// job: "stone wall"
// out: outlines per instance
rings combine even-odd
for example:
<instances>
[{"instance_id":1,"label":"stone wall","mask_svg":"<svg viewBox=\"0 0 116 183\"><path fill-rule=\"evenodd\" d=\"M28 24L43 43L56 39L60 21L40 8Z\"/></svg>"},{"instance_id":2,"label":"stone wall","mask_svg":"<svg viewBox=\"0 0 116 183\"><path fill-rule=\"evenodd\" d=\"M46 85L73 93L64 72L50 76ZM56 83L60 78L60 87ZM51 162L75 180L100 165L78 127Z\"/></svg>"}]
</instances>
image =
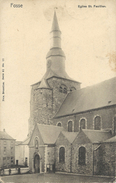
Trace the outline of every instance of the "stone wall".
<instances>
[{"instance_id":1,"label":"stone wall","mask_svg":"<svg viewBox=\"0 0 116 183\"><path fill-rule=\"evenodd\" d=\"M99 156L99 149L101 145L102 144L96 144L98 143L94 144L93 145L93 174L96 175L98 174L99 170L99 166L98 165L99 163L98 162L100 161Z\"/></svg>"},{"instance_id":2,"label":"stone wall","mask_svg":"<svg viewBox=\"0 0 116 183\"><path fill-rule=\"evenodd\" d=\"M54 151L55 151L54 147L47 147L47 160L46 164L52 164L53 166L54 162Z\"/></svg>"},{"instance_id":3,"label":"stone wall","mask_svg":"<svg viewBox=\"0 0 116 183\"><path fill-rule=\"evenodd\" d=\"M93 174L93 155L92 148L92 144L75 144L75 147L73 144L72 155L72 172L74 172L78 174L82 174L91 175ZM81 147L85 147L86 151L86 161L85 165L81 165L78 163L79 157L79 148Z\"/></svg>"},{"instance_id":4,"label":"stone wall","mask_svg":"<svg viewBox=\"0 0 116 183\"><path fill-rule=\"evenodd\" d=\"M100 147L98 148L96 153L94 153L94 157L95 155L94 159L97 159L96 168L97 172L96 170L95 174L101 175L114 176L115 174L115 151L116 143L102 143Z\"/></svg>"},{"instance_id":5,"label":"stone wall","mask_svg":"<svg viewBox=\"0 0 116 183\"><path fill-rule=\"evenodd\" d=\"M56 142L55 153L56 171L62 171L71 172L75 173L80 174L92 175L93 173L93 150L92 143L89 142L91 141L87 138L86 137L83 132L80 132L75 139L72 144L68 141L66 137L61 133L60 134ZM81 147L85 147L86 151L85 165L80 165L79 162L79 148ZM59 162L59 149L60 147L64 147L65 149L65 162L63 163Z\"/></svg>"},{"instance_id":6,"label":"stone wall","mask_svg":"<svg viewBox=\"0 0 116 183\"><path fill-rule=\"evenodd\" d=\"M73 143L72 144L72 172L74 172L78 174L82 174L91 175L93 174L93 150L92 143L90 141L83 132L84 131L80 131L79 135L77 135L77 136ZM79 162L79 149L80 147L84 147L85 149L85 163L84 165L80 165Z\"/></svg>"},{"instance_id":7,"label":"stone wall","mask_svg":"<svg viewBox=\"0 0 116 183\"><path fill-rule=\"evenodd\" d=\"M37 130L37 125L36 128L35 128L31 137L31 139L29 145L29 167L30 171L34 172L34 158L36 154L38 154L40 158L41 163L40 164L41 168L40 166L40 171L43 172L44 172L45 156L45 147L43 141L41 137L41 135L38 129ZM35 148L35 138L38 138L39 143L38 144L38 149Z\"/></svg>"},{"instance_id":8,"label":"stone wall","mask_svg":"<svg viewBox=\"0 0 116 183\"><path fill-rule=\"evenodd\" d=\"M54 122L55 126L58 122L61 122L63 127L67 130L68 128L67 129L68 124L67 126L69 120L72 120L74 123L74 131L79 131L79 125L80 127L79 123L80 119L85 118L87 121L87 129L94 129L94 122L93 124L95 116L99 115L101 117L102 129L111 128L112 128L113 123L113 119L116 112L116 106L110 106L112 107L108 107L99 109L92 110L90 111L77 114L71 115L66 116L55 119L54 118Z\"/></svg>"},{"instance_id":9,"label":"stone wall","mask_svg":"<svg viewBox=\"0 0 116 183\"><path fill-rule=\"evenodd\" d=\"M71 163L70 165L71 161L71 143L69 143L69 141L65 138L63 134L60 134L56 142L55 153L55 159L56 171L61 171L70 172L71 168ZM59 161L59 149L60 147L64 147L65 149L65 161L64 163L60 162Z\"/></svg>"},{"instance_id":10,"label":"stone wall","mask_svg":"<svg viewBox=\"0 0 116 183\"><path fill-rule=\"evenodd\" d=\"M40 173L45 171L44 162L45 164L45 147L39 147L38 151L37 149L36 151L35 148L31 147L29 149L29 170L33 172L34 173L35 172L34 167L34 158L36 154L38 154L40 159Z\"/></svg>"},{"instance_id":11,"label":"stone wall","mask_svg":"<svg viewBox=\"0 0 116 183\"><path fill-rule=\"evenodd\" d=\"M71 87L76 87L74 88L79 89L80 87L80 83L76 82L72 80L69 80L61 78L54 77L49 79L48 78L48 82L49 86L53 89L53 114L55 114L59 109L59 108L63 102L66 97L68 92L70 92ZM59 91L61 84L65 85L67 88L67 93L63 93L59 92Z\"/></svg>"},{"instance_id":12,"label":"stone wall","mask_svg":"<svg viewBox=\"0 0 116 183\"><path fill-rule=\"evenodd\" d=\"M56 119L52 119L54 120L54 124L57 125L57 123L61 122L61 126L65 129L64 130L68 131L68 121L71 121L69 120L73 121L73 128L72 128L74 132L75 130L74 128L75 124L75 115L69 115L71 116L67 116Z\"/></svg>"},{"instance_id":13,"label":"stone wall","mask_svg":"<svg viewBox=\"0 0 116 183\"><path fill-rule=\"evenodd\" d=\"M48 89L36 89L32 88L32 94L30 106L30 112L29 127L29 131L31 131L36 123L45 124L49 124L49 118L53 117L52 116L53 107L52 100L52 90Z\"/></svg>"},{"instance_id":14,"label":"stone wall","mask_svg":"<svg viewBox=\"0 0 116 183\"><path fill-rule=\"evenodd\" d=\"M68 92L70 92L71 87L76 87L74 88L79 89L80 87L80 83L74 81L61 78L54 77L47 80L47 81L50 87L50 89L38 89L40 82L32 86L31 95L30 107L30 111L29 126L29 133L33 130L34 126L36 123L45 124L54 124L52 118L59 109L61 105L66 97ZM59 92L59 89L62 83L64 85L67 87L67 93L65 93Z\"/></svg>"}]
</instances>

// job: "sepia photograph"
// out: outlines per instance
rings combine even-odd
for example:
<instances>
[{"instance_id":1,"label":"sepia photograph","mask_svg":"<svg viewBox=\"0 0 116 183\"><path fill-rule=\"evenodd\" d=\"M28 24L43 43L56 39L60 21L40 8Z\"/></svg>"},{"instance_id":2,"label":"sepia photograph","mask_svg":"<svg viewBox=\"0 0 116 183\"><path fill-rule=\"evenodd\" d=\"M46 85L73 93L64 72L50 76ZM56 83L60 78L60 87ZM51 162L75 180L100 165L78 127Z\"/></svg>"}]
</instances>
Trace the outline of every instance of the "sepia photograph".
<instances>
[{"instance_id":1,"label":"sepia photograph","mask_svg":"<svg viewBox=\"0 0 116 183\"><path fill-rule=\"evenodd\" d=\"M0 111L0 183L60 183L109 182L116 183L116 0L41 0L1 0L0 3L0 46L1 50L0 54L1 66L1 86L0 94L1 98Z\"/></svg>"}]
</instances>

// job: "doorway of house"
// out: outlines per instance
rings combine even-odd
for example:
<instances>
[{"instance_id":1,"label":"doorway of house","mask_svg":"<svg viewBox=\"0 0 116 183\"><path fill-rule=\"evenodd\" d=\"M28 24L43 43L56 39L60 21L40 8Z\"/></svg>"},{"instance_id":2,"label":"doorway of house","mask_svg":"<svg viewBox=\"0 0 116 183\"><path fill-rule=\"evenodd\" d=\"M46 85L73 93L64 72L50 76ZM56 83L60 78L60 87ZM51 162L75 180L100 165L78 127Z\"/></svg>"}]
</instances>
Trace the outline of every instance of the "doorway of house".
<instances>
[{"instance_id":1,"label":"doorway of house","mask_svg":"<svg viewBox=\"0 0 116 183\"><path fill-rule=\"evenodd\" d=\"M40 158L38 154L36 156L35 154L34 161L34 165L35 173L40 173Z\"/></svg>"}]
</instances>

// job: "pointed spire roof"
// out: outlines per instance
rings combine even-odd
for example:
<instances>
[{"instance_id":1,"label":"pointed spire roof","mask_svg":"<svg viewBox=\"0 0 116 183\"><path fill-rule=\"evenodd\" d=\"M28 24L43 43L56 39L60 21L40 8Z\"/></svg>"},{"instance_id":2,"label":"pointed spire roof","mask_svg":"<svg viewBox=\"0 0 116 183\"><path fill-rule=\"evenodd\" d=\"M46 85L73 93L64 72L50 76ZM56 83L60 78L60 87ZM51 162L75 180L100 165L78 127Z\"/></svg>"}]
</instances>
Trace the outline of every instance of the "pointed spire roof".
<instances>
[{"instance_id":1,"label":"pointed spire roof","mask_svg":"<svg viewBox=\"0 0 116 183\"><path fill-rule=\"evenodd\" d=\"M54 15L52 24L52 28L51 31L60 31L57 18L55 9L54 11Z\"/></svg>"}]
</instances>

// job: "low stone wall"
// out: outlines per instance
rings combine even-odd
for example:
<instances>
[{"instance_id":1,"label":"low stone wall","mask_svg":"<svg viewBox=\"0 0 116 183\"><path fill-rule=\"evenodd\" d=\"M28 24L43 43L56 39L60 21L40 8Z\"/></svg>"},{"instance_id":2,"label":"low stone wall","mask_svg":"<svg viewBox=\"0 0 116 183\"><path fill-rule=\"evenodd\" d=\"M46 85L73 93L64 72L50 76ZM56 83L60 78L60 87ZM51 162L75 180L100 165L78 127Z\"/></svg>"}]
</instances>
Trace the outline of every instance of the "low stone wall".
<instances>
[{"instance_id":1,"label":"low stone wall","mask_svg":"<svg viewBox=\"0 0 116 183\"><path fill-rule=\"evenodd\" d=\"M0 170L0 175L9 175L22 174L30 172L29 171L29 167L25 167L27 168L18 168L4 169Z\"/></svg>"},{"instance_id":2,"label":"low stone wall","mask_svg":"<svg viewBox=\"0 0 116 183\"><path fill-rule=\"evenodd\" d=\"M12 168L11 171L11 175L18 174L18 168Z\"/></svg>"},{"instance_id":3,"label":"low stone wall","mask_svg":"<svg viewBox=\"0 0 116 183\"><path fill-rule=\"evenodd\" d=\"M20 171L21 174L26 173L30 172L29 171L29 168L21 168Z\"/></svg>"}]
</instances>

